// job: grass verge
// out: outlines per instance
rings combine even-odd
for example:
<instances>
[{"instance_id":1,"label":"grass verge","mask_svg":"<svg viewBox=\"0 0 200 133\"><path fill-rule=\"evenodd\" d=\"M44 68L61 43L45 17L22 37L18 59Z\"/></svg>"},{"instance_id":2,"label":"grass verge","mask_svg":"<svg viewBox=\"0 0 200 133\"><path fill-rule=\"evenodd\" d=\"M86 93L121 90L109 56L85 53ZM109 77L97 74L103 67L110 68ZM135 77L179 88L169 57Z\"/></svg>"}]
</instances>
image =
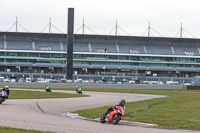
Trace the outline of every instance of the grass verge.
<instances>
[{"instance_id":1,"label":"grass verge","mask_svg":"<svg viewBox=\"0 0 200 133\"><path fill-rule=\"evenodd\" d=\"M10 92L9 99L37 99L52 98L65 98L80 97L87 97L88 95L72 94L67 93L51 92L45 92L35 91L31 91L15 90L11 90Z\"/></svg>"},{"instance_id":2,"label":"grass verge","mask_svg":"<svg viewBox=\"0 0 200 133\"><path fill-rule=\"evenodd\" d=\"M46 132L31 130L19 129L15 128L5 127L1 127L0 125L0 133L54 133L52 132Z\"/></svg>"},{"instance_id":3,"label":"grass verge","mask_svg":"<svg viewBox=\"0 0 200 133\"><path fill-rule=\"evenodd\" d=\"M162 90L128 90L115 90L115 92L134 93L145 94L166 95L170 97L160 98L136 102L131 102L126 104L126 109L125 114L123 117L124 120L137 122L141 122L158 124L160 126L158 127L166 128L183 129L200 130L200 112L199 114L200 108L200 91L186 91ZM93 109L80 110L75 112L84 117L91 118L91 119L100 118L103 113L107 110L107 106L99 108Z\"/></svg>"}]
</instances>

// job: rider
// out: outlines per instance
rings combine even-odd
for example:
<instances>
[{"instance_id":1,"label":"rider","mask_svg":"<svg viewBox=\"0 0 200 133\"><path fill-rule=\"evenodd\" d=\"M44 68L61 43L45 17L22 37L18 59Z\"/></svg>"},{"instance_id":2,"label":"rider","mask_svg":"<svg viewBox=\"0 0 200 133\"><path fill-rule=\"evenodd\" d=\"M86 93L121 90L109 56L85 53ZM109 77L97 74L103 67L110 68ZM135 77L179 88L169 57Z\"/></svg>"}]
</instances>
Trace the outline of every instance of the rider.
<instances>
[{"instance_id":1,"label":"rider","mask_svg":"<svg viewBox=\"0 0 200 133\"><path fill-rule=\"evenodd\" d=\"M6 91L7 93L7 95L9 95L9 86L7 85L0 91ZM8 98L8 96L6 97Z\"/></svg>"},{"instance_id":2,"label":"rider","mask_svg":"<svg viewBox=\"0 0 200 133\"><path fill-rule=\"evenodd\" d=\"M48 85L44 85L45 90L50 90L50 87Z\"/></svg>"},{"instance_id":3,"label":"rider","mask_svg":"<svg viewBox=\"0 0 200 133\"><path fill-rule=\"evenodd\" d=\"M76 87L76 91L78 94L78 91L79 87L77 85Z\"/></svg>"},{"instance_id":4,"label":"rider","mask_svg":"<svg viewBox=\"0 0 200 133\"><path fill-rule=\"evenodd\" d=\"M44 87L45 88L49 86L45 84Z\"/></svg>"},{"instance_id":5,"label":"rider","mask_svg":"<svg viewBox=\"0 0 200 133\"><path fill-rule=\"evenodd\" d=\"M119 103L114 104L113 107L109 107L106 113L106 115L110 112L112 112L114 108L117 109L119 105L120 106L124 108L125 111L125 106L126 102L123 98Z\"/></svg>"}]
</instances>

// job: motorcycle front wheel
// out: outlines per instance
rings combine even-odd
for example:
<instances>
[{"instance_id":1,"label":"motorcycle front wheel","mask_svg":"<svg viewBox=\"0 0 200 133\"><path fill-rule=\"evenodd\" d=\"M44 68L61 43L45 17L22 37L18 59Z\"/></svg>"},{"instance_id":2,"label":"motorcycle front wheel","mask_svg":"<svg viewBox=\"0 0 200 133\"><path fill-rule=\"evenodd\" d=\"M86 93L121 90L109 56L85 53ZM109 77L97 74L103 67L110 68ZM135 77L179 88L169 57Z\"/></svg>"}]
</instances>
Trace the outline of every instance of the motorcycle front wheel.
<instances>
[{"instance_id":1,"label":"motorcycle front wheel","mask_svg":"<svg viewBox=\"0 0 200 133\"><path fill-rule=\"evenodd\" d=\"M4 103L5 99L6 98L0 97L0 98L0 103L1 105L3 101Z\"/></svg>"},{"instance_id":2,"label":"motorcycle front wheel","mask_svg":"<svg viewBox=\"0 0 200 133\"><path fill-rule=\"evenodd\" d=\"M113 117L113 121L112 122L114 125L118 123L121 119L121 115L117 114Z\"/></svg>"},{"instance_id":3,"label":"motorcycle front wheel","mask_svg":"<svg viewBox=\"0 0 200 133\"><path fill-rule=\"evenodd\" d=\"M103 114L100 119L100 120L101 123L105 123L106 122L105 117L106 119L106 114Z\"/></svg>"}]
</instances>

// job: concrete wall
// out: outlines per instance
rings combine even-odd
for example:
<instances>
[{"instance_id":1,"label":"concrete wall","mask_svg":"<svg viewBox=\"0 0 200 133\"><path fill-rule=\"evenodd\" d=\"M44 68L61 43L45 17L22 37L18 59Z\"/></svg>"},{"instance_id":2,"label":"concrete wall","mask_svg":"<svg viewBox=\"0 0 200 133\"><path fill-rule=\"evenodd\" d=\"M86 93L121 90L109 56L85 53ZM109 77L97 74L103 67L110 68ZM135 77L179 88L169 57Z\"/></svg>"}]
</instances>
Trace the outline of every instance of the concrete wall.
<instances>
[{"instance_id":1,"label":"concrete wall","mask_svg":"<svg viewBox=\"0 0 200 133\"><path fill-rule=\"evenodd\" d=\"M83 84L67 83L20 83L18 82L14 83L10 83L2 82L1 81L0 86L5 87L3 86L7 85L11 88L14 87L44 87L45 84L50 86L52 88L75 88L75 86L78 86L84 89L85 88L102 88L119 89L185 89L185 86L183 85L163 85L141 84Z\"/></svg>"}]
</instances>

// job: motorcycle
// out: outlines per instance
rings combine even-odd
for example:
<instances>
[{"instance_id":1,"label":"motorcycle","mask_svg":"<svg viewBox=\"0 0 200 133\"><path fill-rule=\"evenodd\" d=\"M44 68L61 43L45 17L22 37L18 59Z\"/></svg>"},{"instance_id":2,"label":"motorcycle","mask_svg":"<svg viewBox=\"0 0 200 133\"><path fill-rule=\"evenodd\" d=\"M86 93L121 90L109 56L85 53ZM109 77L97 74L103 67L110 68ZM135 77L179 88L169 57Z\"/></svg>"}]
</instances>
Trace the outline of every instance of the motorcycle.
<instances>
[{"instance_id":1,"label":"motorcycle","mask_svg":"<svg viewBox=\"0 0 200 133\"><path fill-rule=\"evenodd\" d=\"M101 116L100 121L102 123L109 122L115 125L116 124L120 121L125 112L125 108L121 106L118 106L118 108L113 108L113 110L111 112L106 115L106 113Z\"/></svg>"},{"instance_id":2,"label":"motorcycle","mask_svg":"<svg viewBox=\"0 0 200 133\"><path fill-rule=\"evenodd\" d=\"M6 91L1 91L0 96L0 103L1 105L3 101L4 102L7 97L8 99L8 96Z\"/></svg>"},{"instance_id":3,"label":"motorcycle","mask_svg":"<svg viewBox=\"0 0 200 133\"><path fill-rule=\"evenodd\" d=\"M82 94L82 89L80 88L78 88L77 91L78 94Z\"/></svg>"},{"instance_id":4,"label":"motorcycle","mask_svg":"<svg viewBox=\"0 0 200 133\"><path fill-rule=\"evenodd\" d=\"M45 89L46 92L52 92L49 86L46 86Z\"/></svg>"}]
</instances>

